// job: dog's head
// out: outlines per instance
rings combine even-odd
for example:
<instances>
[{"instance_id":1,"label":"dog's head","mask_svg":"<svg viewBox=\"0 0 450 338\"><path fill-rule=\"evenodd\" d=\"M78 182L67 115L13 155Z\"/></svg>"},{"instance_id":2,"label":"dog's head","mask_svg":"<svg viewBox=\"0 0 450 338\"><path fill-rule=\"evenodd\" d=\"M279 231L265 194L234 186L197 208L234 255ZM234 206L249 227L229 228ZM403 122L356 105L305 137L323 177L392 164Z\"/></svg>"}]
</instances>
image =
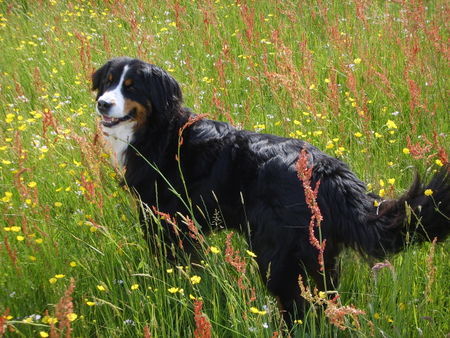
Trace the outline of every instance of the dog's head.
<instances>
[{"instance_id":1,"label":"dog's head","mask_svg":"<svg viewBox=\"0 0 450 338\"><path fill-rule=\"evenodd\" d=\"M169 121L180 108L182 101L182 94L178 82L162 69L154 65L146 63L140 60L126 57L112 59L92 74L92 89L97 91L97 112L102 116L102 123L105 128L112 128L125 123L134 123L135 127L143 126L152 121L156 123L163 121Z\"/></svg>"}]
</instances>

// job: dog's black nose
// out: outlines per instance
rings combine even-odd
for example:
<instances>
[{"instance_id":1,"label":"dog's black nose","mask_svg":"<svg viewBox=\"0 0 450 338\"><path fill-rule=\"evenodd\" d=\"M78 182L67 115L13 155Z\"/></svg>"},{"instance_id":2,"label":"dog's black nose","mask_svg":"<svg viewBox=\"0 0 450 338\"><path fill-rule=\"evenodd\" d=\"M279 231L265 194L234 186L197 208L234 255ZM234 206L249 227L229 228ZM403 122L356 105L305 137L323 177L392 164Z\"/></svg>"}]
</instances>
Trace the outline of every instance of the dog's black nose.
<instances>
[{"instance_id":1,"label":"dog's black nose","mask_svg":"<svg viewBox=\"0 0 450 338\"><path fill-rule=\"evenodd\" d=\"M113 104L103 100L99 100L97 103L97 107L98 111L102 114L106 114L107 113L109 109Z\"/></svg>"}]
</instances>

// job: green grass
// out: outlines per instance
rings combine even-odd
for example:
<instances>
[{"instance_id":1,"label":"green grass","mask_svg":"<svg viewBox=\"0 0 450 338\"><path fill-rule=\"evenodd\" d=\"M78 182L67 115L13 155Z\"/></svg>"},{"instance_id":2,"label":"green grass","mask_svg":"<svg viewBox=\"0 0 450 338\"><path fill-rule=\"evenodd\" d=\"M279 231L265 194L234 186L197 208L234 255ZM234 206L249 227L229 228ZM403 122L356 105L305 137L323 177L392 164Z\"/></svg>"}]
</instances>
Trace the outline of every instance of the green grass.
<instances>
[{"instance_id":1,"label":"green grass","mask_svg":"<svg viewBox=\"0 0 450 338\"><path fill-rule=\"evenodd\" d=\"M98 131L90 85L90 74L110 57L122 55L138 57L167 69L181 83L186 105L198 112L250 129L304 139L347 162L377 193L382 188L387 198L405 191L417 168L422 174L434 171L446 158L449 147L450 117L448 110L448 36L444 1L416 2L352 1L348 2L284 1L152 1L21 1L0 1L0 73L0 208L3 215L0 228L0 313L7 322L6 336L39 336L41 332L58 334L59 321L52 330L47 319L71 313L78 315L70 324L73 336L143 336L145 331L156 337L193 336L196 328L193 297L203 301L202 311L211 323L213 337L270 337L283 330L276 303L259 280L257 267L241 237L233 236L233 246L246 268L245 275L237 271L226 259L225 233L212 234L198 251L203 261L174 268L161 257L150 257L138 223L135 201L118 184L121 173L114 172L97 138ZM343 332L330 323L319 309L310 311L302 324L296 324L293 336L338 336L437 337L449 334L448 243L433 245L411 246L404 252L388 259L393 267L380 270L375 277L368 262L348 250L341 258L343 276L339 287L340 303L366 311L359 318L359 328L350 317L344 322L348 329ZM75 287L69 300L60 301L73 279ZM200 284L191 283L192 276L201 276ZM58 303L70 306L64 311L56 309ZM209 247L216 246L221 252L213 254Z\"/></svg>"}]
</instances>

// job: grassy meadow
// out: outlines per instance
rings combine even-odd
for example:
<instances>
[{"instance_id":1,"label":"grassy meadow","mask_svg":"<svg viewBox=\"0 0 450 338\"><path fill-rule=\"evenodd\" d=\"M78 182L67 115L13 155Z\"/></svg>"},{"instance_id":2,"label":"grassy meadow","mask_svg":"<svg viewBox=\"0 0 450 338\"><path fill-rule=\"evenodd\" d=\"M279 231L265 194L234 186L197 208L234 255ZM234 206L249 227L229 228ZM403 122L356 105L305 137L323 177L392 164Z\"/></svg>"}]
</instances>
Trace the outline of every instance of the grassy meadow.
<instances>
[{"instance_id":1,"label":"grassy meadow","mask_svg":"<svg viewBox=\"0 0 450 338\"><path fill-rule=\"evenodd\" d=\"M0 336L12 337L141 337L287 337L276 302L261 283L252 253L238 234L225 231L210 235L199 248L200 262L188 264L180 252L180 265L172 266L161 257L150 257L139 225L135 200L119 184L122 173L111 168L108 155L102 147L89 79L93 71L111 57L125 55L139 58L165 68L181 83L186 105L197 112L252 130L303 139L347 162L371 190L389 199L404 192L417 171L427 177L448 161L450 122L448 87L448 2L442 1L308 1L143 0L121 1L0 0L0 238ZM346 251L341 260L342 273L336 317L326 317L320 307L312 307L303 320L298 320L290 334L299 337L445 337L450 333L449 254L450 242L412 246L383 262L365 259L353 251ZM321 293L312 295L311 302L324 301ZM360 314L343 315L350 307Z\"/></svg>"}]
</instances>

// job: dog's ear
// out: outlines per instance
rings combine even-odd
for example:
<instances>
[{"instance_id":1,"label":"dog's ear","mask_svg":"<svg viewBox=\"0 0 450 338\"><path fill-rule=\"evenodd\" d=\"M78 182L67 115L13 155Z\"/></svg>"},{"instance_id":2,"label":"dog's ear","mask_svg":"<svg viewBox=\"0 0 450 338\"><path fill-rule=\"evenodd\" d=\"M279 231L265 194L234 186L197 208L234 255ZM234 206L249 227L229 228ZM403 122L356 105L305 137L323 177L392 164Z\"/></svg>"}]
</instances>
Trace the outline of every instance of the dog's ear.
<instances>
[{"instance_id":1,"label":"dog's ear","mask_svg":"<svg viewBox=\"0 0 450 338\"><path fill-rule=\"evenodd\" d=\"M95 91L99 91L99 93L102 89L102 82L106 76L111 65L111 61L108 61L107 63L100 68L95 71L92 75L92 90Z\"/></svg>"},{"instance_id":2,"label":"dog's ear","mask_svg":"<svg viewBox=\"0 0 450 338\"><path fill-rule=\"evenodd\" d=\"M178 111L182 103L182 93L179 85L175 79L162 69L154 65L147 64L143 71L148 97L152 105L152 111L161 117L170 118L170 116L165 116L168 114L172 115Z\"/></svg>"}]
</instances>

